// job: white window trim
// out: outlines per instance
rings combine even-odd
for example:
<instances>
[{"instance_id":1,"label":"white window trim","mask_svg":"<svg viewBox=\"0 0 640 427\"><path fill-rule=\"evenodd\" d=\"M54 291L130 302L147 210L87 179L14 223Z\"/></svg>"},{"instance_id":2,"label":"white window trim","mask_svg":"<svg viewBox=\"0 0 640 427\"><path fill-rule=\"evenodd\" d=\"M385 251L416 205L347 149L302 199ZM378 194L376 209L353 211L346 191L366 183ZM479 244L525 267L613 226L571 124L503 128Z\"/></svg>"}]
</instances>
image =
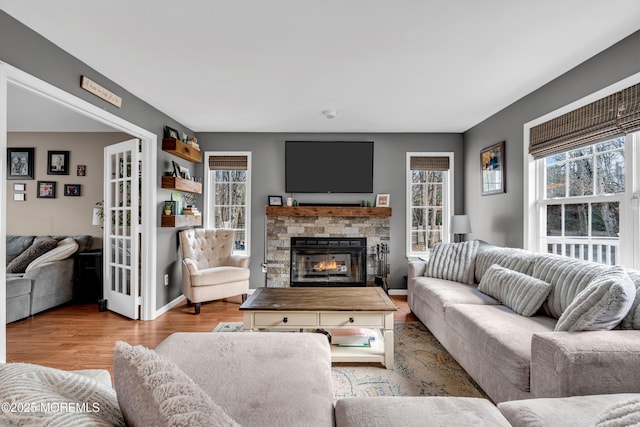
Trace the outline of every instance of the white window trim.
<instances>
[{"instance_id":1,"label":"white window trim","mask_svg":"<svg viewBox=\"0 0 640 427\"><path fill-rule=\"evenodd\" d=\"M443 242L449 242L451 237L449 230L450 217L455 210L454 203L454 187L455 165L453 152L406 152L405 181L405 187L406 191L405 198L406 209L405 230L405 236L406 246L405 250L407 258L414 258L426 256L424 252L413 252L411 245L411 225L412 221L411 204L411 187L412 183L410 170L410 161L411 157L449 157L449 171L446 184L448 189L444 198L443 209Z\"/></svg>"},{"instance_id":2,"label":"white window trim","mask_svg":"<svg viewBox=\"0 0 640 427\"><path fill-rule=\"evenodd\" d=\"M204 180L204 228L211 228L214 226L211 222L210 217L210 207L213 202L210 195L210 190L213 185L213 175L209 167L208 160L210 156L247 156L247 177L246 188L247 192L246 199L245 250L243 254L250 256L251 252L251 188L252 166L252 159L250 151L205 151L204 156L205 161L204 166L206 178Z\"/></svg>"},{"instance_id":3,"label":"white window trim","mask_svg":"<svg viewBox=\"0 0 640 427\"><path fill-rule=\"evenodd\" d=\"M542 231L542 222L539 215L540 207L537 201L540 197L536 192L537 184L545 170L539 164L543 162L536 162L528 152L530 140L530 129L538 125L624 89L630 86L640 83L640 72L558 109L524 124L523 129L523 205L523 245L525 249L536 252L541 252L539 237ZM640 154L633 147L626 158L627 177L630 179L626 186L627 190L626 194L632 194L634 199L630 201L632 215L625 215L625 222L621 226L627 225L627 221L632 221L633 225L627 229L632 229L636 238L620 245L621 263L629 268L640 268L640 262L637 258L640 254L640 219L638 205L638 199L640 199L640 187L639 183L640 170L634 170L631 166L631 161L640 169ZM635 147L639 141L633 141L632 146Z\"/></svg>"}]
</instances>

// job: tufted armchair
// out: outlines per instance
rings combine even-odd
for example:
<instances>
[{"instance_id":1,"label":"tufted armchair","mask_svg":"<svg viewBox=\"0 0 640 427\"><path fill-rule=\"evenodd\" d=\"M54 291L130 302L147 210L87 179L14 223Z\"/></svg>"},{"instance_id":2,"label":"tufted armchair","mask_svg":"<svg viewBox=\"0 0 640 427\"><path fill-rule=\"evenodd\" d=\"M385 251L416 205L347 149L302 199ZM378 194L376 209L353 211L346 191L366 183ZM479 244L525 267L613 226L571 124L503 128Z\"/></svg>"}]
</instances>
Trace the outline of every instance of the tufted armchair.
<instances>
[{"instance_id":1,"label":"tufted armchair","mask_svg":"<svg viewBox=\"0 0 640 427\"><path fill-rule=\"evenodd\" d=\"M249 284L250 271L248 267L250 257L231 254L234 247L234 231L229 229L206 229L200 228L184 230L179 233L182 259L182 286L183 292L189 303L195 304L195 314L199 314L201 302L225 298L242 294L242 301L246 300Z\"/></svg>"}]
</instances>

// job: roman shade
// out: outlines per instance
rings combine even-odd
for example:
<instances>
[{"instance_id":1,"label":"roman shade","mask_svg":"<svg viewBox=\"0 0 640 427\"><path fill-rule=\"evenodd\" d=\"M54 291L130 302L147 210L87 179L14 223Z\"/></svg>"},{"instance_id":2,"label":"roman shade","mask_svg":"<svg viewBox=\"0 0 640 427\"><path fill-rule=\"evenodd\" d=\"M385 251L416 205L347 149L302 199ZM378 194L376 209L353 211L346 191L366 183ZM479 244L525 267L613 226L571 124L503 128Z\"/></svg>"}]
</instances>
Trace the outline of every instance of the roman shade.
<instances>
[{"instance_id":1,"label":"roman shade","mask_svg":"<svg viewBox=\"0 0 640 427\"><path fill-rule=\"evenodd\" d=\"M640 83L627 88L531 128L530 133L529 153L536 159L563 152L609 138L640 129Z\"/></svg>"},{"instance_id":2,"label":"roman shade","mask_svg":"<svg viewBox=\"0 0 640 427\"><path fill-rule=\"evenodd\" d=\"M231 155L227 156L221 155L213 155L209 157L209 168L212 170L248 170L248 163L247 156L243 155Z\"/></svg>"},{"instance_id":3,"label":"roman shade","mask_svg":"<svg viewBox=\"0 0 640 427\"><path fill-rule=\"evenodd\" d=\"M443 156L438 156L434 157L430 156L411 156L410 159L410 170L432 170L430 171L438 170L445 171L450 169L450 161L449 157Z\"/></svg>"}]
</instances>

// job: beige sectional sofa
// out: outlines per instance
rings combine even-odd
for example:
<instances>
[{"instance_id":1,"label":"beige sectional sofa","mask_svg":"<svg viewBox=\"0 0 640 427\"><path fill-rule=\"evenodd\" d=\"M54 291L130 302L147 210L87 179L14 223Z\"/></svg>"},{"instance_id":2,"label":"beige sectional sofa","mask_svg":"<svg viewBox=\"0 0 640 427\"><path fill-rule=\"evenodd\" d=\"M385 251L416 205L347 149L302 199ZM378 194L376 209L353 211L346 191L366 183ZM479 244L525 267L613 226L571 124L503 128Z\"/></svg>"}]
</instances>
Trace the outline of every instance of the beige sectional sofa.
<instances>
[{"instance_id":1,"label":"beige sectional sofa","mask_svg":"<svg viewBox=\"0 0 640 427\"><path fill-rule=\"evenodd\" d=\"M175 426L205 427L220 426L334 426L338 427L415 426L546 426L578 426L594 426L599 419L626 420L640 404L640 394L619 394L549 399L536 399L506 402L495 407L488 399L457 397L379 397L334 399L331 381L331 365L329 344L324 335L309 333L295 334L262 332L258 333L177 333L168 337L153 350L120 342L116 344L114 354L114 387L107 370L70 372L34 365L14 363L0 365L0 425Z\"/></svg>"},{"instance_id":2,"label":"beige sectional sofa","mask_svg":"<svg viewBox=\"0 0 640 427\"><path fill-rule=\"evenodd\" d=\"M408 286L408 303L412 311L491 398L495 403L521 399L640 392L640 295L635 289L640 286L640 272L548 254L538 254L519 249L497 247L477 242L464 242L466 252L456 251L454 244L447 246L450 252L429 261L417 261L409 263ZM533 288L546 291L537 295L540 305L527 317L513 310L536 299L528 294ZM530 283L533 287L519 289L496 299L495 292L502 292L518 281Z\"/></svg>"}]
</instances>

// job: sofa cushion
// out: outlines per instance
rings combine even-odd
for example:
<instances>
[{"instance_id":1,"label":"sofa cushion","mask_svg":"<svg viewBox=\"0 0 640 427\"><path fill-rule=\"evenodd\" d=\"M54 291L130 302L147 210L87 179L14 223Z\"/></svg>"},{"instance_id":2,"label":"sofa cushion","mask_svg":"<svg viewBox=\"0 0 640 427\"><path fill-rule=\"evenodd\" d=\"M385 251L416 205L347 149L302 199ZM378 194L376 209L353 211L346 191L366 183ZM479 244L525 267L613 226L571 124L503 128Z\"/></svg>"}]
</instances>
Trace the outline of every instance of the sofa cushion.
<instances>
[{"instance_id":1,"label":"sofa cushion","mask_svg":"<svg viewBox=\"0 0 640 427\"><path fill-rule=\"evenodd\" d=\"M628 426L635 426L640 425L640 397L636 397L625 401L614 404L609 407L598 416L596 427Z\"/></svg>"},{"instance_id":2,"label":"sofa cushion","mask_svg":"<svg viewBox=\"0 0 640 427\"><path fill-rule=\"evenodd\" d=\"M3 407L0 413L0 425L7 426L31 425L64 426L125 426L114 390L110 387L84 375L37 365L18 363L0 364L0 401L13 406L14 410L7 410ZM32 411L24 410L25 406L36 410Z\"/></svg>"},{"instance_id":3,"label":"sofa cushion","mask_svg":"<svg viewBox=\"0 0 640 427\"><path fill-rule=\"evenodd\" d=\"M607 265L584 261L573 258L551 254L545 254L536 256L533 267L532 276L551 284L553 287L547 299L543 304L543 308L546 314L558 319L577 295L588 286L592 279L606 273L612 267Z\"/></svg>"},{"instance_id":4,"label":"sofa cushion","mask_svg":"<svg viewBox=\"0 0 640 427\"><path fill-rule=\"evenodd\" d=\"M475 280L479 284L485 273L492 265L496 264L502 267L525 274L531 275L533 268L533 264L538 254L528 251L522 249L514 248L499 247L485 244L479 246L476 257L475 268Z\"/></svg>"},{"instance_id":5,"label":"sofa cushion","mask_svg":"<svg viewBox=\"0 0 640 427\"><path fill-rule=\"evenodd\" d=\"M607 274L594 278L584 290L579 293L563 313L555 327L556 331L610 330L617 326L628 313L635 298L636 291L635 286L623 267L617 266L611 268Z\"/></svg>"},{"instance_id":6,"label":"sofa cushion","mask_svg":"<svg viewBox=\"0 0 640 427\"><path fill-rule=\"evenodd\" d=\"M46 263L56 261L63 260L74 254L78 248L77 242L73 238L69 237L58 242L56 247L38 257L26 266L25 273Z\"/></svg>"},{"instance_id":7,"label":"sofa cushion","mask_svg":"<svg viewBox=\"0 0 640 427\"><path fill-rule=\"evenodd\" d=\"M36 236L24 236L10 235L6 237L6 261L8 265L11 261L31 246Z\"/></svg>"},{"instance_id":8,"label":"sofa cushion","mask_svg":"<svg viewBox=\"0 0 640 427\"><path fill-rule=\"evenodd\" d=\"M463 348L451 348L450 353L458 355L460 364L469 372L481 370L486 375L491 375L493 371L498 371L515 387L526 393L530 390L531 339L534 333L552 331L556 320L545 316L524 317L501 305L493 306L483 305L457 304L448 307L445 314L450 330L460 339L456 340ZM473 364L478 370L468 364Z\"/></svg>"},{"instance_id":9,"label":"sofa cushion","mask_svg":"<svg viewBox=\"0 0 640 427\"><path fill-rule=\"evenodd\" d=\"M444 318L445 309L449 306L455 304L500 305L499 301L479 291L475 285L470 285L443 279L437 279L429 277L418 277L413 280L413 287L412 291L414 295L425 303L434 311Z\"/></svg>"},{"instance_id":10,"label":"sofa cushion","mask_svg":"<svg viewBox=\"0 0 640 427\"><path fill-rule=\"evenodd\" d=\"M173 333L156 347L156 352L174 362L204 390L218 404L234 419L243 426L297 426L303 423L306 427L317 426L331 426L334 422L334 397L331 379L331 356L329 342L323 334L311 333L288 333L270 332L248 333L191 333ZM203 369L203 365L212 367Z\"/></svg>"},{"instance_id":11,"label":"sofa cushion","mask_svg":"<svg viewBox=\"0 0 640 427\"><path fill-rule=\"evenodd\" d=\"M11 261L7 266L7 273L23 273L31 262L40 256L51 250L57 246L57 241L49 236L40 236L35 239L32 245Z\"/></svg>"},{"instance_id":12,"label":"sofa cushion","mask_svg":"<svg viewBox=\"0 0 640 427\"><path fill-rule=\"evenodd\" d=\"M591 395L556 398L544 398L520 400L499 403L497 407L513 427L565 427L569 425L576 426L594 426L600 413L610 405L629 400L632 396L640 396L632 394L606 394L602 395Z\"/></svg>"},{"instance_id":13,"label":"sofa cushion","mask_svg":"<svg viewBox=\"0 0 640 427\"><path fill-rule=\"evenodd\" d=\"M336 416L336 427L376 427L399 426L430 426L434 427L465 426L485 426L489 427L510 426L499 411L489 400L480 398L435 396L425 397L384 397L343 398L337 401L335 410Z\"/></svg>"},{"instance_id":14,"label":"sofa cushion","mask_svg":"<svg viewBox=\"0 0 640 427\"><path fill-rule=\"evenodd\" d=\"M70 237L74 239L78 245L77 252L83 252L91 249L93 242L93 236L87 235L74 235L72 236L55 236L54 239L60 241Z\"/></svg>"},{"instance_id":15,"label":"sofa cushion","mask_svg":"<svg viewBox=\"0 0 640 427\"><path fill-rule=\"evenodd\" d=\"M227 266L221 266L219 267L207 268L199 270L197 274L191 276L191 286L203 286L218 285L240 281L248 280L250 275L250 271L248 268L244 268Z\"/></svg>"},{"instance_id":16,"label":"sofa cushion","mask_svg":"<svg viewBox=\"0 0 640 427\"><path fill-rule=\"evenodd\" d=\"M118 340L114 353L114 375L117 398L128 426L238 426L210 397L173 363L160 356L151 350L139 345L133 346ZM205 365L201 369L208 369Z\"/></svg>"},{"instance_id":17,"label":"sofa cushion","mask_svg":"<svg viewBox=\"0 0 640 427\"><path fill-rule=\"evenodd\" d=\"M620 325L621 328L626 329L636 329L640 330L640 272L633 270L628 269L627 273L633 282L636 288L636 295L628 314L623 320Z\"/></svg>"},{"instance_id":18,"label":"sofa cushion","mask_svg":"<svg viewBox=\"0 0 640 427\"><path fill-rule=\"evenodd\" d=\"M478 290L495 298L517 313L528 317L534 315L538 310L547 297L551 289L551 285L539 279L494 264L487 270L478 286Z\"/></svg>"},{"instance_id":19,"label":"sofa cushion","mask_svg":"<svg viewBox=\"0 0 640 427\"><path fill-rule=\"evenodd\" d=\"M426 271L426 276L455 281L468 284L472 284L474 280L474 269L476 253L479 245L478 240L459 243L440 243L436 244L429 259Z\"/></svg>"}]
</instances>

